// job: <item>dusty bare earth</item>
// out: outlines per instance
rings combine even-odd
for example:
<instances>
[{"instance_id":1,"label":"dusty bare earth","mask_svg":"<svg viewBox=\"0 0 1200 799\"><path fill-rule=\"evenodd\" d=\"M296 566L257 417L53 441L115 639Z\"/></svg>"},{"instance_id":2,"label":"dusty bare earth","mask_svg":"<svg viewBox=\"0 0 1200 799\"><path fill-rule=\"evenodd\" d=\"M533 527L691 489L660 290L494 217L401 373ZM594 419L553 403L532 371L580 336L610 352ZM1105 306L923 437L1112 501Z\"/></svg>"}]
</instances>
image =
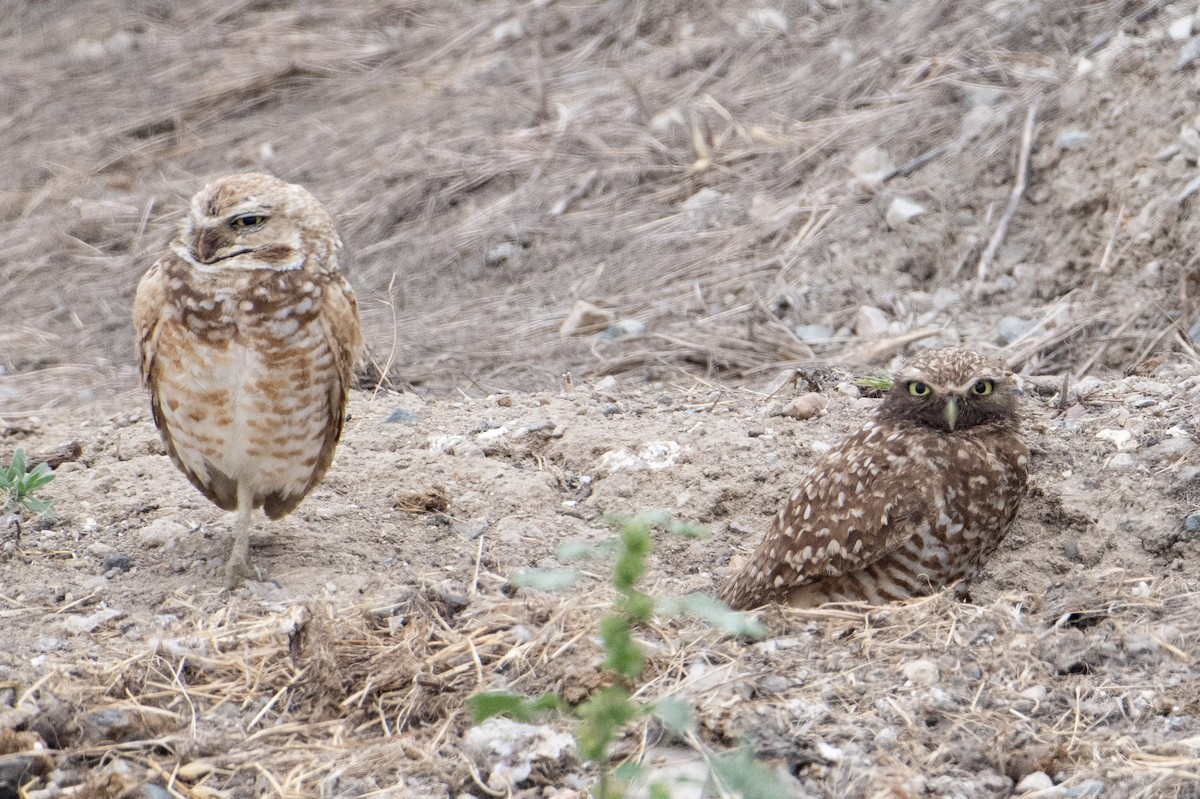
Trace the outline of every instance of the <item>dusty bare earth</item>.
<instances>
[{"instance_id":1,"label":"dusty bare earth","mask_svg":"<svg viewBox=\"0 0 1200 799\"><path fill-rule=\"evenodd\" d=\"M1196 264L1197 6L1156 2L601 2L133 2L9 2L0 16L0 455L80 444L44 492L58 500L53 517L0 529L0 797L504 796L504 768L471 747L463 699L482 689L561 693L578 703L604 684L594 626L611 598L603 563L585 563L582 583L562 595L512 588L511 575L528 566L558 567L561 542L609 536L601 516L658 507L710 529L707 540L660 539L648 585L659 596L712 590L758 538L807 463L860 421L878 400L856 396L838 371L886 368L914 347L961 342L1003 356L1024 378L1034 483L1015 528L966 601L950 594L896 609L767 612L768 641L726 639L694 620L663 617L641 633L651 650L643 698L676 695L696 704L695 738L671 743L652 722L636 724L614 755L642 759L681 796L697 796L701 755L747 742L797 797L1200 797L1200 553ZM346 244L379 388L366 372L332 474L290 518L257 530L254 555L266 578L226 597L217 591L231 520L196 493L164 458L135 377L128 307L137 278L162 249L189 195L210 176L258 168L304 184L332 209ZM590 775L550 733L570 726L552 716L529 751L551 751L511 788L521 796L579 796ZM829 405L807 422L775 414L800 388L778 378L797 367ZM580 301L600 309L592 327L563 327Z\"/></svg>"}]
</instances>

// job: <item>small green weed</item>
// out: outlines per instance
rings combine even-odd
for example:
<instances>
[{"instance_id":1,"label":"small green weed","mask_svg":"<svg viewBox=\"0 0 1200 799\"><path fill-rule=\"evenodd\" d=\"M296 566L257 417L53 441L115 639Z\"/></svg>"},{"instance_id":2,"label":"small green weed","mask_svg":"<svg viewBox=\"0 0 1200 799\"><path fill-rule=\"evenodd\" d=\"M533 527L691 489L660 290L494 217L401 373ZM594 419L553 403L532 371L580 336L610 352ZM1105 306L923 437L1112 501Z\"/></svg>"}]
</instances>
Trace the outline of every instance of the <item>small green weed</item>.
<instances>
[{"instance_id":1,"label":"small green weed","mask_svg":"<svg viewBox=\"0 0 1200 799\"><path fill-rule=\"evenodd\" d=\"M753 638L764 638L767 630L752 616L732 610L711 595L693 594L681 600L656 599L638 588L654 544L652 529L660 526L671 533L696 538L705 534L702 529L681 523L664 512L646 512L633 517L611 517L607 520L619 529L616 538L598 545L576 542L565 545L558 554L562 560L613 557L613 583L619 594L610 612L599 621L598 631L606 656L602 667L613 676L613 685L601 690L577 707L568 707L558 696L548 695L531 699L505 692L485 692L467 699L476 723L498 714L507 714L522 722L554 708L568 713L576 718L575 738L582 758L595 764L599 777L592 794L598 799L622 799L630 781L642 775L639 764L627 763L614 770L610 762L610 748L627 726L648 715L654 715L674 734L694 740L695 718L690 704L676 697L664 697L652 702L635 699L645 662L645 651L633 636L634 630L650 621L656 614L679 615L690 613L728 634ZM747 797L780 795L774 774L744 750L740 754L707 756L717 779ZM579 578L572 570L529 570L514 576L513 583L543 590L561 589ZM670 796L663 785L653 785L651 796Z\"/></svg>"},{"instance_id":2,"label":"small green weed","mask_svg":"<svg viewBox=\"0 0 1200 799\"><path fill-rule=\"evenodd\" d=\"M884 393L890 390L893 381L890 375L879 373L857 376L852 380L852 384L860 388L866 389L870 392Z\"/></svg>"},{"instance_id":3,"label":"small green weed","mask_svg":"<svg viewBox=\"0 0 1200 799\"><path fill-rule=\"evenodd\" d=\"M0 468L0 515L16 514L20 519L28 519L48 514L56 500L34 496L39 490L54 479L56 475L45 463L40 463L31 471L26 472L25 454L23 449L17 448L14 452L9 466Z\"/></svg>"}]
</instances>

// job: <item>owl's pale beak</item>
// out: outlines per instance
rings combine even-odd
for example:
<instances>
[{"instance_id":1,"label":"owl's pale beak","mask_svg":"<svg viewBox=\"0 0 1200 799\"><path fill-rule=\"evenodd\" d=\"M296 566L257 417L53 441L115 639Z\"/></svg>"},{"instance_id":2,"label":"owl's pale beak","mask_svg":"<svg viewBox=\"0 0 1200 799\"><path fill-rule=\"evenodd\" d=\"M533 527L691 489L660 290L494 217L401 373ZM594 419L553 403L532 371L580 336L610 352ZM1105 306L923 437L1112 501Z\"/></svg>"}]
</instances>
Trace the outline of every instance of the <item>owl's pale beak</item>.
<instances>
[{"instance_id":1,"label":"owl's pale beak","mask_svg":"<svg viewBox=\"0 0 1200 799\"><path fill-rule=\"evenodd\" d=\"M950 396L947 400L943 408L942 415L947 424L949 430L953 431L956 425L959 413L958 403L956 398Z\"/></svg>"}]
</instances>

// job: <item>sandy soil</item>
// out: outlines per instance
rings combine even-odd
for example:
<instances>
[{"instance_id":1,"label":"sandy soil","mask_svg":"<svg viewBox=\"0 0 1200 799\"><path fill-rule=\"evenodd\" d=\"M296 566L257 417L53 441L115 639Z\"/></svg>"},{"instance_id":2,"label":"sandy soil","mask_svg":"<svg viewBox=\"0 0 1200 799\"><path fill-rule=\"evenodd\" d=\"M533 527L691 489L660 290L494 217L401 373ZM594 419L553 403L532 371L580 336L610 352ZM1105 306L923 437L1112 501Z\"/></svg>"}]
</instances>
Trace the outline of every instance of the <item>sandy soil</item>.
<instances>
[{"instance_id":1,"label":"sandy soil","mask_svg":"<svg viewBox=\"0 0 1200 799\"><path fill-rule=\"evenodd\" d=\"M660 539L648 583L658 596L712 590L756 541L807 465L876 405L844 383L844 369L884 369L915 346L963 342L1003 356L1022 376L1034 482L1015 527L967 598L943 595L904 608L766 612L768 641L726 639L692 619L663 618L642 632L650 652L644 697L681 696L697 707L695 740L671 743L651 721L637 725L615 754L642 757L681 796L698 796L699 748L725 750L746 739L797 797L1200 796L1199 606L1200 464L1195 439L1200 370L1194 349L1197 223L1188 189L1200 154L1189 4L958 2L609 3L405 2L17 3L0 16L0 122L0 459L80 444L45 492L58 500L54 517L0 531L0 795L33 797L484 796L500 790L493 757L469 753L464 698L482 689L561 693L578 702L606 683L594 626L612 598L603 564L585 564L583 583L562 595L513 588L510 577L526 566L559 567L558 545L610 536L602 516L658 507L710 529L707 540ZM370 348L391 389L356 391L335 468L292 517L257 529L253 556L266 578L225 597L218 584L232 519L206 502L165 459L135 377L128 306L136 280L162 248L188 196L211 175L260 168L304 184L331 207L347 245ZM580 796L588 774L566 750L553 750L513 790L529 798ZM777 378L800 367L829 405L808 422L776 415L797 388ZM1033 122L1026 187L985 271L978 273L1013 192L1026 121ZM598 329L561 334L579 300L610 313ZM910 222L887 218L899 199L924 207ZM538 734L570 727L553 717Z\"/></svg>"}]
</instances>

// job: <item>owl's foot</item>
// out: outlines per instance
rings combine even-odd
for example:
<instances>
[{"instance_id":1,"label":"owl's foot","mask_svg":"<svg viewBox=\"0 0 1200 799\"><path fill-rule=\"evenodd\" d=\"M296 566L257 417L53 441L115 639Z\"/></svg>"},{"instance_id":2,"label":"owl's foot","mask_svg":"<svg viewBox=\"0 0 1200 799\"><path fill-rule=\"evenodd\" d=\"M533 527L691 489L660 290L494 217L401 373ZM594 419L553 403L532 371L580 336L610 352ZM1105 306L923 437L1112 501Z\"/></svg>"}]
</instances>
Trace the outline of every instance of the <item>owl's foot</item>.
<instances>
[{"instance_id":1,"label":"owl's foot","mask_svg":"<svg viewBox=\"0 0 1200 799\"><path fill-rule=\"evenodd\" d=\"M225 579L225 589L230 592L238 588L244 580L262 581L262 573L249 561L248 557L238 558L232 555L224 567Z\"/></svg>"},{"instance_id":2,"label":"owl's foot","mask_svg":"<svg viewBox=\"0 0 1200 799\"><path fill-rule=\"evenodd\" d=\"M232 591L241 585L244 580L261 580L262 576L259 570L251 563L249 543L249 529L239 529L235 534L233 546L224 569L225 575L225 587L227 591Z\"/></svg>"}]
</instances>

